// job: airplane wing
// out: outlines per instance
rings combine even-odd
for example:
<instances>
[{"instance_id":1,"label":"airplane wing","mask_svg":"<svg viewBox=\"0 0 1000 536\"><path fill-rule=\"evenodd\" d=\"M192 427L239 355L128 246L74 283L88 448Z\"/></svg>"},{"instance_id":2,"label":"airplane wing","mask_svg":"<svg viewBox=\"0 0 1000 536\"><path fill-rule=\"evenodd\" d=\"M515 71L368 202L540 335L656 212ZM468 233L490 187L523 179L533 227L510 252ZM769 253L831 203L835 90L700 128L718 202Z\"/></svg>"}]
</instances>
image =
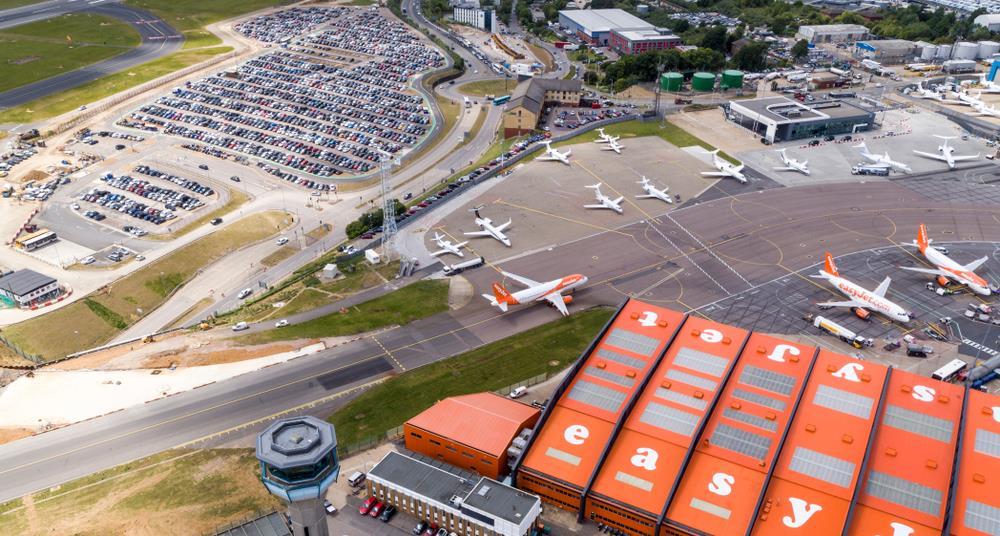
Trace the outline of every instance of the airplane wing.
<instances>
[{"instance_id":1,"label":"airplane wing","mask_svg":"<svg viewBox=\"0 0 1000 536\"><path fill-rule=\"evenodd\" d=\"M950 274L939 269L931 269L915 267L901 266L899 268L904 270L935 275L939 275L949 277L953 276L953 274Z\"/></svg>"},{"instance_id":2,"label":"airplane wing","mask_svg":"<svg viewBox=\"0 0 1000 536\"><path fill-rule=\"evenodd\" d=\"M586 204L588 205L583 205L583 208L594 209L598 209L611 208L607 205L603 204Z\"/></svg>"},{"instance_id":3,"label":"airplane wing","mask_svg":"<svg viewBox=\"0 0 1000 536\"><path fill-rule=\"evenodd\" d=\"M525 277L519 276L515 274L507 272L500 272L506 277L508 277L527 287L532 287L540 285L541 283L532 280Z\"/></svg>"},{"instance_id":4,"label":"airplane wing","mask_svg":"<svg viewBox=\"0 0 1000 536\"><path fill-rule=\"evenodd\" d=\"M657 197L657 196L650 194L646 194L642 195L636 195L635 198L640 199L644 199Z\"/></svg>"},{"instance_id":5,"label":"airplane wing","mask_svg":"<svg viewBox=\"0 0 1000 536\"><path fill-rule=\"evenodd\" d=\"M856 301L851 300L847 301L827 302L817 303L816 305L820 307L865 307L865 304Z\"/></svg>"},{"instance_id":6,"label":"airplane wing","mask_svg":"<svg viewBox=\"0 0 1000 536\"><path fill-rule=\"evenodd\" d=\"M566 307L565 303L561 294L556 292L543 296L549 302L564 316L568 316L569 313Z\"/></svg>"},{"instance_id":7,"label":"airplane wing","mask_svg":"<svg viewBox=\"0 0 1000 536\"><path fill-rule=\"evenodd\" d=\"M891 282L891 277L886 277L878 286L873 292L875 294L879 296L884 297L889 286Z\"/></svg>"},{"instance_id":8,"label":"airplane wing","mask_svg":"<svg viewBox=\"0 0 1000 536\"><path fill-rule=\"evenodd\" d=\"M544 156L538 156L535 160L542 161L552 161L557 160L557 158L552 156L542 155Z\"/></svg>"},{"instance_id":9,"label":"airplane wing","mask_svg":"<svg viewBox=\"0 0 1000 536\"><path fill-rule=\"evenodd\" d=\"M441 249L430 253L431 255L435 257L442 254L448 253L448 251L444 249Z\"/></svg>"},{"instance_id":10,"label":"airplane wing","mask_svg":"<svg viewBox=\"0 0 1000 536\"><path fill-rule=\"evenodd\" d=\"M725 172L720 172L716 171L718 172L701 172L702 177L703 176L716 177L726 177L730 176L730 174Z\"/></svg>"},{"instance_id":11,"label":"airplane wing","mask_svg":"<svg viewBox=\"0 0 1000 536\"><path fill-rule=\"evenodd\" d=\"M972 262L964 266L965 269L969 271L974 271L984 264L989 258L985 256Z\"/></svg>"},{"instance_id":12,"label":"airplane wing","mask_svg":"<svg viewBox=\"0 0 1000 536\"><path fill-rule=\"evenodd\" d=\"M513 219L509 219L507 223L501 224L501 225L494 228L496 232L502 232L506 230L511 224Z\"/></svg>"},{"instance_id":13,"label":"airplane wing","mask_svg":"<svg viewBox=\"0 0 1000 536\"><path fill-rule=\"evenodd\" d=\"M943 155L914 150L913 151L915 154L929 158L942 161L948 161Z\"/></svg>"},{"instance_id":14,"label":"airplane wing","mask_svg":"<svg viewBox=\"0 0 1000 536\"><path fill-rule=\"evenodd\" d=\"M620 197L612 201L612 204L618 205L619 204L624 200L624 196L620 196Z\"/></svg>"},{"instance_id":15,"label":"airplane wing","mask_svg":"<svg viewBox=\"0 0 1000 536\"><path fill-rule=\"evenodd\" d=\"M975 160L979 158L979 154L975 155L955 156L952 156L952 161L964 161Z\"/></svg>"},{"instance_id":16,"label":"airplane wing","mask_svg":"<svg viewBox=\"0 0 1000 536\"><path fill-rule=\"evenodd\" d=\"M773 170L780 171L797 171L797 169L789 166L783 166L781 167L774 167Z\"/></svg>"},{"instance_id":17,"label":"airplane wing","mask_svg":"<svg viewBox=\"0 0 1000 536\"><path fill-rule=\"evenodd\" d=\"M481 237L492 236L490 232L484 230L482 231L466 232L462 233L466 236L475 237Z\"/></svg>"}]
</instances>

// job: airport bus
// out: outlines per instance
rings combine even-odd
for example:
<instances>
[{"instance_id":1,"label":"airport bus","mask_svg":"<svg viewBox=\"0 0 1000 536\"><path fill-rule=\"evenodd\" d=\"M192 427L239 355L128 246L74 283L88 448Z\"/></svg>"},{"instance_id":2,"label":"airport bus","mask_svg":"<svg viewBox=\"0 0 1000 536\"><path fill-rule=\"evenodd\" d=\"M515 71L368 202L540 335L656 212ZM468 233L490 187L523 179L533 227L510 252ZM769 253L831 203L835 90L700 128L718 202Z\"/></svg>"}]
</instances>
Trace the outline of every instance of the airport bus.
<instances>
[{"instance_id":1,"label":"airport bus","mask_svg":"<svg viewBox=\"0 0 1000 536\"><path fill-rule=\"evenodd\" d=\"M968 366L966 362L960 359L954 359L937 370L932 373L931 377L941 381L951 381L962 371Z\"/></svg>"},{"instance_id":2,"label":"airport bus","mask_svg":"<svg viewBox=\"0 0 1000 536\"><path fill-rule=\"evenodd\" d=\"M496 105L501 105L506 103L510 101L511 97L510 95L504 95L506 96L501 96L493 99L493 104Z\"/></svg>"},{"instance_id":3,"label":"airport bus","mask_svg":"<svg viewBox=\"0 0 1000 536\"><path fill-rule=\"evenodd\" d=\"M47 229L41 229L35 232L27 234L16 239L15 245L29 252L43 247L57 240L57 234Z\"/></svg>"}]
</instances>

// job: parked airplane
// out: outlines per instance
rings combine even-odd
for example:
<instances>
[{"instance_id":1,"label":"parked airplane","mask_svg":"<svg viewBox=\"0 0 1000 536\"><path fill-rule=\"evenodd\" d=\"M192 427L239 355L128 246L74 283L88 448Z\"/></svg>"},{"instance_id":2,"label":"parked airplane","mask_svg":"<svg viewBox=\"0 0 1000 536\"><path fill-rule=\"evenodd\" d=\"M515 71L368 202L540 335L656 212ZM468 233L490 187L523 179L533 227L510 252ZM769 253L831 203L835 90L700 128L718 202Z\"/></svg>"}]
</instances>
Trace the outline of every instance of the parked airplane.
<instances>
[{"instance_id":1,"label":"parked airplane","mask_svg":"<svg viewBox=\"0 0 1000 536\"><path fill-rule=\"evenodd\" d=\"M797 171L806 175L811 175L807 165L807 161L800 162L792 158L789 158L786 153L786 149L779 149L775 151L780 154L782 162L785 165L781 167L775 167L774 170L779 171Z\"/></svg>"},{"instance_id":2,"label":"parked airplane","mask_svg":"<svg viewBox=\"0 0 1000 536\"><path fill-rule=\"evenodd\" d=\"M928 262L937 268L930 269L915 267L901 266L902 269L915 272L931 274L938 276L938 282L944 286L949 279L966 286L977 294L987 296L993 294L988 282L974 272L988 260L987 255L966 265L962 265L953 260L937 248L929 245L934 241L928 238L925 224L920 224L917 238L912 244L918 248Z\"/></svg>"},{"instance_id":3,"label":"parked airplane","mask_svg":"<svg viewBox=\"0 0 1000 536\"><path fill-rule=\"evenodd\" d=\"M668 193L669 187L665 187L661 190L656 188L644 175L641 181L637 181L641 185L646 194L634 196L639 199L652 198L659 199L669 204L673 204L673 200L670 194Z\"/></svg>"},{"instance_id":4,"label":"parked airplane","mask_svg":"<svg viewBox=\"0 0 1000 536\"><path fill-rule=\"evenodd\" d=\"M613 141L617 141L621 136L616 136L606 135L603 128L599 128L596 130L599 135L598 139L594 140L594 143L602 144L603 143L609 143Z\"/></svg>"},{"instance_id":5,"label":"parked airplane","mask_svg":"<svg viewBox=\"0 0 1000 536\"><path fill-rule=\"evenodd\" d=\"M506 223L498 226L494 226L490 218L485 218L480 215L479 210L484 207L481 205L469 210L476 214L475 223L483 230L472 232L465 232L463 235L473 237L491 237L502 243L507 247L511 247L511 241L503 232L511 225L512 221L510 218Z\"/></svg>"},{"instance_id":6,"label":"parked airplane","mask_svg":"<svg viewBox=\"0 0 1000 536\"><path fill-rule=\"evenodd\" d=\"M611 198L602 193L600 189L603 183L597 183L597 184L584 186L588 188L595 190L595 195L597 204L593 204L583 205L584 208L593 209L609 209L614 211L619 214L623 214L623 209L620 204L624 198L624 196L614 199Z\"/></svg>"},{"instance_id":7,"label":"parked airplane","mask_svg":"<svg viewBox=\"0 0 1000 536\"><path fill-rule=\"evenodd\" d=\"M981 73L980 78L979 85L982 92L994 94L995 93L1000 93L1000 84L997 84L995 80L991 81L987 79L988 73Z\"/></svg>"},{"instance_id":8,"label":"parked airplane","mask_svg":"<svg viewBox=\"0 0 1000 536\"><path fill-rule=\"evenodd\" d=\"M621 154L621 150L625 147L618 143L616 139L612 139L607 145L602 148L602 150L610 150L616 152L617 154Z\"/></svg>"},{"instance_id":9,"label":"parked airplane","mask_svg":"<svg viewBox=\"0 0 1000 536\"><path fill-rule=\"evenodd\" d=\"M944 103L963 105L968 105L970 104L960 99L951 99L947 98L945 91L933 90L924 88L922 82L918 82L917 89L910 93L910 96L917 98L933 100Z\"/></svg>"},{"instance_id":10,"label":"parked airplane","mask_svg":"<svg viewBox=\"0 0 1000 536\"><path fill-rule=\"evenodd\" d=\"M747 179L742 173L745 164L734 165L718 156L719 149L707 152L713 156L713 165L720 171L712 172L701 172L701 176L722 177L732 177L742 183L746 183Z\"/></svg>"},{"instance_id":11,"label":"parked airplane","mask_svg":"<svg viewBox=\"0 0 1000 536\"><path fill-rule=\"evenodd\" d=\"M895 161L890 158L887 151L881 155L871 153L867 147L866 143L862 141L859 145L853 147L861 149L861 155L871 163L870 166L877 167L890 168L907 173L911 172L910 167L900 162Z\"/></svg>"},{"instance_id":12,"label":"parked airplane","mask_svg":"<svg viewBox=\"0 0 1000 536\"><path fill-rule=\"evenodd\" d=\"M981 116L1000 117L1000 110L996 109L996 105L988 105L982 102L977 103L979 104L973 104L971 105L975 113L970 115Z\"/></svg>"},{"instance_id":13,"label":"parked airplane","mask_svg":"<svg viewBox=\"0 0 1000 536\"><path fill-rule=\"evenodd\" d=\"M942 145L938 146L939 153L930 153L921 151L913 150L914 153L925 157L946 162L950 169L955 169L955 162L962 161L974 160L979 158L979 154L974 155L958 156L953 155L955 149L948 144L948 140L955 139L954 137L935 135L936 137L944 140Z\"/></svg>"},{"instance_id":14,"label":"parked airplane","mask_svg":"<svg viewBox=\"0 0 1000 536\"><path fill-rule=\"evenodd\" d=\"M824 268L810 278L825 279L835 286L838 291L848 297L848 301L823 302L816 305L822 308L835 307L849 307L855 309L855 314L863 318L867 318L867 314L858 313L858 310L872 311L877 312L899 322L909 322L912 315L900 306L884 297L891 282L891 277L886 277L873 292L845 279L840 276L831 254L826 251Z\"/></svg>"},{"instance_id":15,"label":"parked airplane","mask_svg":"<svg viewBox=\"0 0 1000 536\"><path fill-rule=\"evenodd\" d=\"M487 294L481 295L497 308L506 313L509 305L516 305L529 302L546 300L564 316L569 314L566 305L572 302L572 296L564 296L562 292L569 292L587 283L588 278L580 274L574 274L558 279L542 283L507 272L500 272L505 276L528 288L511 293L499 282L494 282L492 286L493 295Z\"/></svg>"},{"instance_id":16,"label":"parked airplane","mask_svg":"<svg viewBox=\"0 0 1000 536\"><path fill-rule=\"evenodd\" d=\"M436 256L447 253L451 253L460 257L464 257L464 253L460 249L469 242L468 241L455 244L448 240L444 240L446 238L435 231L434 240L441 249L431 253L432 256Z\"/></svg>"},{"instance_id":17,"label":"parked airplane","mask_svg":"<svg viewBox=\"0 0 1000 536\"><path fill-rule=\"evenodd\" d=\"M569 157L571 154L571 150L567 149L564 154L551 147L551 142L547 140L542 142L546 146L545 154L536 159L540 161L559 161L569 166Z\"/></svg>"}]
</instances>

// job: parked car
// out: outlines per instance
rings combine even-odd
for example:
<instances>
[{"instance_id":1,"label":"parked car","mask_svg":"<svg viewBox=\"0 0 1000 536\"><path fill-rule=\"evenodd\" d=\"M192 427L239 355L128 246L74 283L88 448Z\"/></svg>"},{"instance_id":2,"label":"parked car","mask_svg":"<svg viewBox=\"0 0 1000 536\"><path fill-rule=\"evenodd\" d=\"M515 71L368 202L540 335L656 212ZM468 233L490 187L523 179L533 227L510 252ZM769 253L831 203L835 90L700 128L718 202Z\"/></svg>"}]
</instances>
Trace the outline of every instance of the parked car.
<instances>
[{"instance_id":1,"label":"parked car","mask_svg":"<svg viewBox=\"0 0 1000 536\"><path fill-rule=\"evenodd\" d=\"M215 218L210 221L210 223L213 225L218 225L222 223L223 222L222 218Z\"/></svg>"},{"instance_id":2,"label":"parked car","mask_svg":"<svg viewBox=\"0 0 1000 536\"><path fill-rule=\"evenodd\" d=\"M423 533L423 536L435 536L439 527L436 524L432 523L433 524L429 525Z\"/></svg>"},{"instance_id":3,"label":"parked car","mask_svg":"<svg viewBox=\"0 0 1000 536\"><path fill-rule=\"evenodd\" d=\"M364 502L359 508L359 514L364 515L368 515L372 508L376 505L377 501L376 497L368 497Z\"/></svg>"},{"instance_id":4,"label":"parked car","mask_svg":"<svg viewBox=\"0 0 1000 536\"><path fill-rule=\"evenodd\" d=\"M281 237L277 240L276 244L280 246L285 244L288 243L289 239L286 237Z\"/></svg>"},{"instance_id":5,"label":"parked car","mask_svg":"<svg viewBox=\"0 0 1000 536\"><path fill-rule=\"evenodd\" d=\"M249 325L246 321L242 321L237 323L232 327L232 331L240 331L244 330L249 329Z\"/></svg>"},{"instance_id":6,"label":"parked car","mask_svg":"<svg viewBox=\"0 0 1000 536\"><path fill-rule=\"evenodd\" d=\"M428 525L426 521L420 519L416 525L410 532L414 535L421 535L426 529Z\"/></svg>"},{"instance_id":7,"label":"parked car","mask_svg":"<svg viewBox=\"0 0 1000 536\"><path fill-rule=\"evenodd\" d=\"M230 177L230 180L237 183L241 182L241 180L239 176L235 176L235 175Z\"/></svg>"},{"instance_id":8,"label":"parked car","mask_svg":"<svg viewBox=\"0 0 1000 536\"><path fill-rule=\"evenodd\" d=\"M277 321L275 325L275 329L276 328L284 327L289 325L289 321L286 319L282 319L278 321Z\"/></svg>"},{"instance_id":9,"label":"parked car","mask_svg":"<svg viewBox=\"0 0 1000 536\"><path fill-rule=\"evenodd\" d=\"M249 296L253 293L253 289L251 288L244 288L244 289L240 291L238 295L238 299L243 299Z\"/></svg>"},{"instance_id":10,"label":"parked car","mask_svg":"<svg viewBox=\"0 0 1000 536\"><path fill-rule=\"evenodd\" d=\"M385 523L388 523L397 511L396 507L392 505L387 505L379 517L380 520Z\"/></svg>"},{"instance_id":11,"label":"parked car","mask_svg":"<svg viewBox=\"0 0 1000 536\"><path fill-rule=\"evenodd\" d=\"M379 500L371 509L369 515L374 518L377 518L384 508L385 504Z\"/></svg>"},{"instance_id":12,"label":"parked car","mask_svg":"<svg viewBox=\"0 0 1000 536\"><path fill-rule=\"evenodd\" d=\"M209 169L207 165L205 164L200 164L198 167L199 169L207 171Z\"/></svg>"},{"instance_id":13,"label":"parked car","mask_svg":"<svg viewBox=\"0 0 1000 536\"><path fill-rule=\"evenodd\" d=\"M331 504L328 500L324 499L323 504L324 504L324 508L326 511L328 515L335 515L338 511L336 507Z\"/></svg>"}]
</instances>

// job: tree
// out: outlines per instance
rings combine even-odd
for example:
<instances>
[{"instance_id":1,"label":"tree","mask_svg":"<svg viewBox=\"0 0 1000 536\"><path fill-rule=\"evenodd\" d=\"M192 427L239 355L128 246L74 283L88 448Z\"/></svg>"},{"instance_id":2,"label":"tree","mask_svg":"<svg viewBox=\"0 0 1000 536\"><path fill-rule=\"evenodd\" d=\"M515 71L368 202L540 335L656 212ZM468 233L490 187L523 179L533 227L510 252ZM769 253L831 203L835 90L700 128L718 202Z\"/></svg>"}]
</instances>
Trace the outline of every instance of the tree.
<instances>
[{"instance_id":1,"label":"tree","mask_svg":"<svg viewBox=\"0 0 1000 536\"><path fill-rule=\"evenodd\" d=\"M809 51L808 43L805 39L801 39L795 43L791 49L791 53L794 59L800 60L808 55L808 49Z\"/></svg>"},{"instance_id":2,"label":"tree","mask_svg":"<svg viewBox=\"0 0 1000 536\"><path fill-rule=\"evenodd\" d=\"M712 27L704 34L700 47L723 52L724 52L726 43L727 29L725 26L717 25Z\"/></svg>"},{"instance_id":3,"label":"tree","mask_svg":"<svg viewBox=\"0 0 1000 536\"><path fill-rule=\"evenodd\" d=\"M764 69L766 65L766 56L768 48L768 44L763 42L751 42L741 48L737 53L733 55L732 62L735 67L747 71L760 71Z\"/></svg>"}]
</instances>

